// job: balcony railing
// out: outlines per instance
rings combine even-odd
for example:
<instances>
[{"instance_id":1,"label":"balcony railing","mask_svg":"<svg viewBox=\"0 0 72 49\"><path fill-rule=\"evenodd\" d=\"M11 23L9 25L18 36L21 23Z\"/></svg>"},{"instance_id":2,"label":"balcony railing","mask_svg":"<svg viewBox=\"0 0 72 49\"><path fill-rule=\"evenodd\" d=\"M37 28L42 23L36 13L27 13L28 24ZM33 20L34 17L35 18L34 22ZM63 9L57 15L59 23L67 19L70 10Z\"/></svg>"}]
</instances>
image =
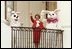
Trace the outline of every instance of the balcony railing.
<instances>
[{"instance_id":1,"label":"balcony railing","mask_svg":"<svg viewBox=\"0 0 72 49\"><path fill-rule=\"evenodd\" d=\"M11 47L14 48L35 48L35 46L33 42L33 29L30 27L11 27L12 32L11 35ZM41 30L41 34L40 43L38 47L39 48L63 48L63 30L55 29L45 29L45 28Z\"/></svg>"}]
</instances>

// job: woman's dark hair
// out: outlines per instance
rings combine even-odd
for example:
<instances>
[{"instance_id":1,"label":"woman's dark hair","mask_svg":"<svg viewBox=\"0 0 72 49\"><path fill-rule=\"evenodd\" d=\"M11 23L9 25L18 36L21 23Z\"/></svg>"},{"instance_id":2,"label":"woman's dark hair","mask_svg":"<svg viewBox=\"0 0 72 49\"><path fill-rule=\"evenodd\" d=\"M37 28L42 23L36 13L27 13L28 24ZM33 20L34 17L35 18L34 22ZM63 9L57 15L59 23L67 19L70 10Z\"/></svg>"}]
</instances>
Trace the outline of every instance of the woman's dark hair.
<instances>
[{"instance_id":1,"label":"woman's dark hair","mask_svg":"<svg viewBox=\"0 0 72 49\"><path fill-rule=\"evenodd\" d=\"M35 19L37 15L38 16L40 20L40 16L41 15L37 14L35 15Z\"/></svg>"}]
</instances>

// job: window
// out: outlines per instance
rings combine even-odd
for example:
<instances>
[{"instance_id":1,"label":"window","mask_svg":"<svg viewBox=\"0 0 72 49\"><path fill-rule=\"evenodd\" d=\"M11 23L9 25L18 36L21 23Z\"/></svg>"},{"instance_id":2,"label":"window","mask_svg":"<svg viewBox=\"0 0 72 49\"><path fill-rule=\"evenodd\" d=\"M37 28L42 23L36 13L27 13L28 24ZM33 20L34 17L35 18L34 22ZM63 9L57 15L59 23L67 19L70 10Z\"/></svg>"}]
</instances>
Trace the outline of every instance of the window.
<instances>
[{"instance_id":1,"label":"window","mask_svg":"<svg viewBox=\"0 0 72 49\"><path fill-rule=\"evenodd\" d=\"M48 2L47 0L46 5L46 9L51 11L56 9L57 7L57 2L55 1L50 1Z\"/></svg>"},{"instance_id":2,"label":"window","mask_svg":"<svg viewBox=\"0 0 72 49\"><path fill-rule=\"evenodd\" d=\"M14 11L14 1L5 1L5 19L8 20L10 16L10 13L13 9Z\"/></svg>"}]
</instances>

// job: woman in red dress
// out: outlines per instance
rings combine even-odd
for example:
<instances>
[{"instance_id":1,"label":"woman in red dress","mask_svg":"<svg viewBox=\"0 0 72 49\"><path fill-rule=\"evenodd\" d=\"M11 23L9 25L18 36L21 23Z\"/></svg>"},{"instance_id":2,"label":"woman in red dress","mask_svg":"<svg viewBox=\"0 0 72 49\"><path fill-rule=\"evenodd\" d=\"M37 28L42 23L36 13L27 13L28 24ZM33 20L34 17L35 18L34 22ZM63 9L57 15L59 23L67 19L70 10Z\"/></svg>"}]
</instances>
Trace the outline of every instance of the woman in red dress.
<instances>
[{"instance_id":1,"label":"woman in red dress","mask_svg":"<svg viewBox=\"0 0 72 49\"><path fill-rule=\"evenodd\" d=\"M41 30L44 28L43 23L38 19L40 19L40 15L38 14L35 15L35 19L33 19L32 14L33 13L29 14L32 15L30 17L33 24L32 29L33 27L33 41L35 45L35 46L37 49L40 42Z\"/></svg>"}]
</instances>

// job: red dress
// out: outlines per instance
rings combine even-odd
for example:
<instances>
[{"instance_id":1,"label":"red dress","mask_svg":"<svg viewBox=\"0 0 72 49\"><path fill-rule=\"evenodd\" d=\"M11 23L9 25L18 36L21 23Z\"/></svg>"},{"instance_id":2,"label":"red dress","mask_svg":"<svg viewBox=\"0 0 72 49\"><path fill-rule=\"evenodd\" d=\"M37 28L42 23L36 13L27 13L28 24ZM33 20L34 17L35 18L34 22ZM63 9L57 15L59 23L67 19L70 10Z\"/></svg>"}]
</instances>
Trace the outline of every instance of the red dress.
<instances>
[{"instance_id":1,"label":"red dress","mask_svg":"<svg viewBox=\"0 0 72 49\"><path fill-rule=\"evenodd\" d=\"M37 22L36 21L38 20L34 20L31 15L31 20L33 24L32 28L33 26L33 42L35 43L35 47L38 47L39 42L40 44L40 40L41 32L42 28L44 28L43 24L40 20L39 27L36 27Z\"/></svg>"}]
</instances>

